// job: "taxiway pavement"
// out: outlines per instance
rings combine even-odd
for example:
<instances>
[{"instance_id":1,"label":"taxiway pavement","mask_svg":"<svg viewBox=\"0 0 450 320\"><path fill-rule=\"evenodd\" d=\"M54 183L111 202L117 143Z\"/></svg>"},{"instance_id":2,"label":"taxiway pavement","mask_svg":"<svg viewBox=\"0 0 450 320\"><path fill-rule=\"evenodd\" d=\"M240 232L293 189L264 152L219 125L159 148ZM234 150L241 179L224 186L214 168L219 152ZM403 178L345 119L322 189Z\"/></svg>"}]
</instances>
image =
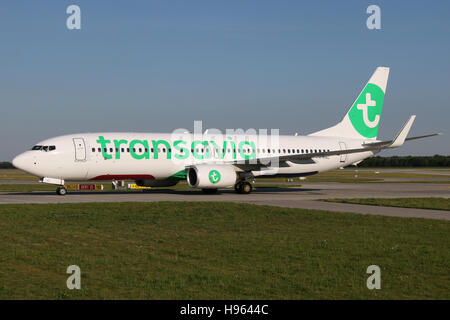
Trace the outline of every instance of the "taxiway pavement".
<instances>
[{"instance_id":1,"label":"taxiway pavement","mask_svg":"<svg viewBox=\"0 0 450 320\"><path fill-rule=\"evenodd\" d=\"M179 191L164 189L154 189L148 192L70 192L65 196L60 196L52 192L10 193L0 193L0 204L37 203L72 203L141 201L145 202L162 201L223 201L296 208L300 208L332 211L391 216L450 220L450 211L375 206L327 202L314 200L337 198L403 198L436 197L449 198L450 188L449 184L421 183L341 183L323 182L321 183L305 183L300 187L292 187L287 182L283 188L256 188L251 194L245 195L237 194L232 190L224 190L214 195L206 195L197 190Z\"/></svg>"}]
</instances>

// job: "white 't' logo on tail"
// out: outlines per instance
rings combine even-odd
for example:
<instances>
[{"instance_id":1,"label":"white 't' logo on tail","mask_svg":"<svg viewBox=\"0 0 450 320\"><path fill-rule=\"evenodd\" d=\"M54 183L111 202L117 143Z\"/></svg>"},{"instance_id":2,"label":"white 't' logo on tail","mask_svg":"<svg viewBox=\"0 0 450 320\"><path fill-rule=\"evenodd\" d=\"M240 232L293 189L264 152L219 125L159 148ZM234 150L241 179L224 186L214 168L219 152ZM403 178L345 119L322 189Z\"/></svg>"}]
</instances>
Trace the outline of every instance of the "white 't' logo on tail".
<instances>
[{"instance_id":1,"label":"white 't' logo on tail","mask_svg":"<svg viewBox=\"0 0 450 320\"><path fill-rule=\"evenodd\" d=\"M363 114L363 120L366 126L370 128L373 128L377 126L379 122L381 116L377 115L376 115L374 120L370 122L368 115L368 107L371 106L376 106L376 102L375 100L371 100L371 95L370 93L366 93L366 103L364 104L359 104L357 105L357 109L362 110Z\"/></svg>"}]
</instances>

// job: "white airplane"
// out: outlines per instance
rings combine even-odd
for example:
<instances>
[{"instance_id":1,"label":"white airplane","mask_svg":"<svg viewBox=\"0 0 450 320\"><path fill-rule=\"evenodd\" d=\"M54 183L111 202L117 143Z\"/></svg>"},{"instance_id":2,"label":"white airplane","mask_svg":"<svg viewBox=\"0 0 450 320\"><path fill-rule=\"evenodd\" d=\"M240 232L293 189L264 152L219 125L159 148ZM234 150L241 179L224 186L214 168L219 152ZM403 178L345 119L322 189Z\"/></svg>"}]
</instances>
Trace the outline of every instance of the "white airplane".
<instances>
[{"instance_id":1,"label":"white airplane","mask_svg":"<svg viewBox=\"0 0 450 320\"><path fill-rule=\"evenodd\" d=\"M413 114L394 139L389 141L376 140L389 72L388 67L378 67L341 122L329 128L303 136L279 136L271 137L255 134L217 134L205 133L198 135L186 132L169 134L157 133L131 133L121 132L85 133L60 136L43 141L13 159L13 166L40 178L40 182L58 185L56 193L63 195L67 193L64 183L68 181L100 181L135 180L137 185L157 187L172 186L185 179L190 187L202 189L206 193L215 193L218 188L234 187L237 193L246 194L252 192L252 185L247 181L259 176L284 177L299 177L312 175L358 163L384 149L401 147L405 141L439 135L435 134L406 138L415 118Z\"/></svg>"}]
</instances>

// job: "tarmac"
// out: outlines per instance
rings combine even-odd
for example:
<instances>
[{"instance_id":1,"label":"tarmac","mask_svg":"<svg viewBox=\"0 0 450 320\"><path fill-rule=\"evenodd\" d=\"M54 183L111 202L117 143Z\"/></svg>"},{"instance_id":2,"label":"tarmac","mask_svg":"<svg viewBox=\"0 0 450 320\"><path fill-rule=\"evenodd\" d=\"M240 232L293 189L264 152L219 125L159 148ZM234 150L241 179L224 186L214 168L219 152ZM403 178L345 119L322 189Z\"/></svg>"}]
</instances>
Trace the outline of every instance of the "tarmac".
<instances>
[{"instance_id":1,"label":"tarmac","mask_svg":"<svg viewBox=\"0 0 450 320\"><path fill-rule=\"evenodd\" d=\"M216 201L233 202L294 208L298 208L377 215L400 217L450 220L450 211L376 206L325 202L320 200L334 198L407 198L432 197L449 198L450 192L450 185L443 183L417 183L413 182L407 183L402 182L390 183L334 183L330 182L312 183L302 183L302 187L293 187L287 182L283 188L255 188L251 194L245 195L238 194L231 190L224 190L214 195L205 195L200 190L178 191L163 189L153 189L147 192L138 191L130 192L70 192L64 196L57 195L53 192L7 193L0 193L0 204L37 203L70 203L139 201L143 202L164 201Z\"/></svg>"}]
</instances>

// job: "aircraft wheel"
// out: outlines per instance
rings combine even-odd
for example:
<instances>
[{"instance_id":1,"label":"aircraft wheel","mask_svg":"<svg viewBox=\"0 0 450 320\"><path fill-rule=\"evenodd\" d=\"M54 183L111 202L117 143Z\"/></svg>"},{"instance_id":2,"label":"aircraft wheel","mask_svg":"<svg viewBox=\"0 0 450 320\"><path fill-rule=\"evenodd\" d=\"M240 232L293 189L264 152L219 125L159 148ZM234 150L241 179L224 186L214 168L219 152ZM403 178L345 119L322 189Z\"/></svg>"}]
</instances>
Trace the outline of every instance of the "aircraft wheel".
<instances>
[{"instance_id":1,"label":"aircraft wheel","mask_svg":"<svg viewBox=\"0 0 450 320\"><path fill-rule=\"evenodd\" d=\"M235 187L236 192L240 194L247 194L251 193L252 189L253 189L251 184L248 182L240 182L236 184Z\"/></svg>"},{"instance_id":2,"label":"aircraft wheel","mask_svg":"<svg viewBox=\"0 0 450 320\"><path fill-rule=\"evenodd\" d=\"M251 193L252 189L253 189L251 184L248 182L243 182L241 188L242 194L247 194Z\"/></svg>"},{"instance_id":3,"label":"aircraft wheel","mask_svg":"<svg viewBox=\"0 0 450 320\"><path fill-rule=\"evenodd\" d=\"M218 190L219 189L202 189L202 191L206 194L216 194Z\"/></svg>"},{"instance_id":4,"label":"aircraft wheel","mask_svg":"<svg viewBox=\"0 0 450 320\"><path fill-rule=\"evenodd\" d=\"M57 188L56 193L59 195L66 195L67 193L67 189L63 186L61 186Z\"/></svg>"}]
</instances>

